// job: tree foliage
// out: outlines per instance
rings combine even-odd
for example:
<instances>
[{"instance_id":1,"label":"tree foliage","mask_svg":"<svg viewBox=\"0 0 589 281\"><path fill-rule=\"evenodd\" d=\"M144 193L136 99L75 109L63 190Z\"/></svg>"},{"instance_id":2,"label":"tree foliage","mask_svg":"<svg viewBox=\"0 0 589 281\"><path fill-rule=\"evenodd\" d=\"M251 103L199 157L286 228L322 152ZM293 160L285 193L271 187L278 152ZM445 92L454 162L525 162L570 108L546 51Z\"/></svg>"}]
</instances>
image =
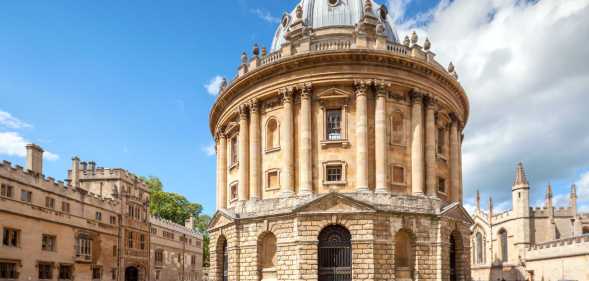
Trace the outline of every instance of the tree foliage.
<instances>
[{"instance_id":1,"label":"tree foliage","mask_svg":"<svg viewBox=\"0 0 589 281\"><path fill-rule=\"evenodd\" d=\"M163 185L159 178L155 177L142 177L142 180L146 183L149 188L150 194L150 205L149 207L151 215L172 221L173 222L182 225L191 217L195 219L195 228L203 234L203 260L204 266L208 266L209 262L209 254L208 245L209 239L207 229L210 218L207 214L202 214L202 205L188 201L186 197L176 193L164 191Z\"/></svg>"}]
</instances>

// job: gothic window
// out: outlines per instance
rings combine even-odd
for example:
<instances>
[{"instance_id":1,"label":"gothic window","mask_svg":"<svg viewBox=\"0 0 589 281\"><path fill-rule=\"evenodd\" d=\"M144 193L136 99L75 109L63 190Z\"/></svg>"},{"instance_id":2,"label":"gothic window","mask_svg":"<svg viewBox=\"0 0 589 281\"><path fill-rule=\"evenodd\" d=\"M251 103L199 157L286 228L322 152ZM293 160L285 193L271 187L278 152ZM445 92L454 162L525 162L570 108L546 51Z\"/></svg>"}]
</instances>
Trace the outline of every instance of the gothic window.
<instances>
[{"instance_id":1,"label":"gothic window","mask_svg":"<svg viewBox=\"0 0 589 281\"><path fill-rule=\"evenodd\" d=\"M391 144L400 145L403 143L403 133L404 129L403 122L403 114L400 112L396 112L392 114L391 123Z\"/></svg>"},{"instance_id":2,"label":"gothic window","mask_svg":"<svg viewBox=\"0 0 589 281\"><path fill-rule=\"evenodd\" d=\"M483 264L484 262L484 257L483 259L484 253L483 235L479 232L477 232L475 238L475 249L476 263L479 264Z\"/></svg>"},{"instance_id":3,"label":"gothic window","mask_svg":"<svg viewBox=\"0 0 589 281\"><path fill-rule=\"evenodd\" d=\"M507 262L508 260L508 239L507 232L505 229L501 229L499 232L499 239L500 247L501 261L503 262Z\"/></svg>"},{"instance_id":4,"label":"gothic window","mask_svg":"<svg viewBox=\"0 0 589 281\"><path fill-rule=\"evenodd\" d=\"M238 139L237 135L236 135L232 137L230 143L231 143L230 152L231 160L230 162L231 166L232 166L238 163Z\"/></svg>"},{"instance_id":5,"label":"gothic window","mask_svg":"<svg viewBox=\"0 0 589 281\"><path fill-rule=\"evenodd\" d=\"M318 281L329 281L333 280L344 281L351 281L352 262L351 235L347 229L339 225L333 225L325 228L319 233L318 266Z\"/></svg>"},{"instance_id":6,"label":"gothic window","mask_svg":"<svg viewBox=\"0 0 589 281\"><path fill-rule=\"evenodd\" d=\"M331 109L326 111L326 134L327 140L332 141L342 140L342 109Z\"/></svg>"},{"instance_id":7,"label":"gothic window","mask_svg":"<svg viewBox=\"0 0 589 281\"><path fill-rule=\"evenodd\" d=\"M395 262L396 276L397 278L405 280L405 279L412 280L415 262L414 261L415 257L414 242L411 237L409 232L405 230L400 230L395 236Z\"/></svg>"},{"instance_id":8,"label":"gothic window","mask_svg":"<svg viewBox=\"0 0 589 281\"><path fill-rule=\"evenodd\" d=\"M276 253L277 251L276 238L274 234L270 232L267 232L261 236L258 241L258 270L262 280L268 280L275 276L276 272L275 268L276 262Z\"/></svg>"},{"instance_id":9,"label":"gothic window","mask_svg":"<svg viewBox=\"0 0 589 281\"><path fill-rule=\"evenodd\" d=\"M273 118L272 118L267 122L266 127L266 150L275 150L273 149L279 148L280 144L279 137L279 125L277 120Z\"/></svg>"},{"instance_id":10,"label":"gothic window","mask_svg":"<svg viewBox=\"0 0 589 281\"><path fill-rule=\"evenodd\" d=\"M394 165L392 171L393 184L405 184L405 171L404 167L399 165Z\"/></svg>"}]
</instances>

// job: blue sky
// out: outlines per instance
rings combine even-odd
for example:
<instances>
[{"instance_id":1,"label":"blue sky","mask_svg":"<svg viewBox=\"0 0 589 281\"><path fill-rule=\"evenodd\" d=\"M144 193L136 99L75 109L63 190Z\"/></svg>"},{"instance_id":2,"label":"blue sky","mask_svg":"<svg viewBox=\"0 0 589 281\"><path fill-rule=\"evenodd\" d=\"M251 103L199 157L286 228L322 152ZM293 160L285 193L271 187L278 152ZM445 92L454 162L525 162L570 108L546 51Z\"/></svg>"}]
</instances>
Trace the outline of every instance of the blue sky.
<instances>
[{"instance_id":1,"label":"blue sky","mask_svg":"<svg viewBox=\"0 0 589 281\"><path fill-rule=\"evenodd\" d=\"M185 194L190 200L202 203L209 214L214 211L215 157L207 154L206 148L213 142L208 127L208 112L215 98L207 92L206 85L218 75L232 77L235 73L241 52L250 50L254 43L269 47L278 20L285 9L292 9L298 1L271 0L201 1L5 1L0 4L0 114L0 120L18 120L20 124L0 122L0 134L11 134L9 140L31 141L37 143L56 156L45 162L45 174L63 180L73 155L78 155L84 160L95 160L99 166L125 168L139 175L160 176L167 190ZM404 36L407 28L417 28L419 32L429 34L440 42L440 50L462 57L446 44L437 31L445 15L465 1L391 1L388 6L397 8L395 19L399 22L400 35ZM555 182L563 182L561 189L566 191L569 183L578 180L587 169L579 162L568 163L567 172L557 173ZM22 153L10 148L2 149L0 142L0 158L23 164ZM507 170L505 181L510 182L515 163L499 158L496 169ZM490 193L496 182L471 177L478 187ZM480 118L470 122L480 126L492 126ZM470 63L457 61L457 68L468 69ZM501 7L492 7L497 14L500 19ZM550 167L540 167L537 172L550 171ZM538 183L545 184L549 178L540 177ZM472 198L474 188L469 188L466 195ZM537 164L547 159L532 159ZM441 55L441 61L447 64L447 59ZM482 137L473 131L473 138Z\"/></svg>"}]
</instances>

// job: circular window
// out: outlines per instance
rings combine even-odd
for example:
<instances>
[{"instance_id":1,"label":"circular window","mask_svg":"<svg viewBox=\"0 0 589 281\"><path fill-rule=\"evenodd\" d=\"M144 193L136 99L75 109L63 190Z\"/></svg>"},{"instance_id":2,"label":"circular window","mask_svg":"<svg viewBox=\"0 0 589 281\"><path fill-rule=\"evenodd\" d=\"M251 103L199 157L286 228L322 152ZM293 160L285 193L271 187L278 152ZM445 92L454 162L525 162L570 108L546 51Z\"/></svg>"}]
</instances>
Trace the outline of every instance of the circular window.
<instances>
[{"instance_id":1,"label":"circular window","mask_svg":"<svg viewBox=\"0 0 589 281\"><path fill-rule=\"evenodd\" d=\"M340 0L328 0L329 5L332 6L337 6L340 2Z\"/></svg>"},{"instance_id":2,"label":"circular window","mask_svg":"<svg viewBox=\"0 0 589 281\"><path fill-rule=\"evenodd\" d=\"M286 13L283 17L281 24L283 28L286 28L290 21L290 16L287 14Z\"/></svg>"}]
</instances>

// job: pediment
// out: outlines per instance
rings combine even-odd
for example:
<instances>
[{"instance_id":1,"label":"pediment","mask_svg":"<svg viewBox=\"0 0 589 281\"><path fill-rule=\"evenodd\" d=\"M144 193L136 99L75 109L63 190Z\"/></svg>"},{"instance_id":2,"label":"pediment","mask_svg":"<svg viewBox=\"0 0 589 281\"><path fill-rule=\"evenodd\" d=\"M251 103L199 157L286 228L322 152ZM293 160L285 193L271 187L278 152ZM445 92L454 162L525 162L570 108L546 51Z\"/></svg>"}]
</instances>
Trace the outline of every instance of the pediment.
<instances>
[{"instance_id":1,"label":"pediment","mask_svg":"<svg viewBox=\"0 0 589 281\"><path fill-rule=\"evenodd\" d=\"M474 221L470 215L462 206L459 202L455 202L443 208L441 212L441 215L447 217L457 220L469 223L470 225L474 224Z\"/></svg>"},{"instance_id":2,"label":"pediment","mask_svg":"<svg viewBox=\"0 0 589 281\"><path fill-rule=\"evenodd\" d=\"M316 95L319 100L325 100L325 101L329 100L346 99L352 96L352 93L341 89L339 88L330 88L321 92Z\"/></svg>"},{"instance_id":3,"label":"pediment","mask_svg":"<svg viewBox=\"0 0 589 281\"><path fill-rule=\"evenodd\" d=\"M331 214L348 213L368 213L376 212L376 210L373 206L337 192L332 192L319 197L296 208L293 212L300 213L306 213L323 214L327 213Z\"/></svg>"},{"instance_id":4,"label":"pediment","mask_svg":"<svg viewBox=\"0 0 589 281\"><path fill-rule=\"evenodd\" d=\"M208 225L208 228L216 228L224 226L233 222L234 220L231 215L226 212L223 210L218 210L213 216L210 221Z\"/></svg>"}]
</instances>

